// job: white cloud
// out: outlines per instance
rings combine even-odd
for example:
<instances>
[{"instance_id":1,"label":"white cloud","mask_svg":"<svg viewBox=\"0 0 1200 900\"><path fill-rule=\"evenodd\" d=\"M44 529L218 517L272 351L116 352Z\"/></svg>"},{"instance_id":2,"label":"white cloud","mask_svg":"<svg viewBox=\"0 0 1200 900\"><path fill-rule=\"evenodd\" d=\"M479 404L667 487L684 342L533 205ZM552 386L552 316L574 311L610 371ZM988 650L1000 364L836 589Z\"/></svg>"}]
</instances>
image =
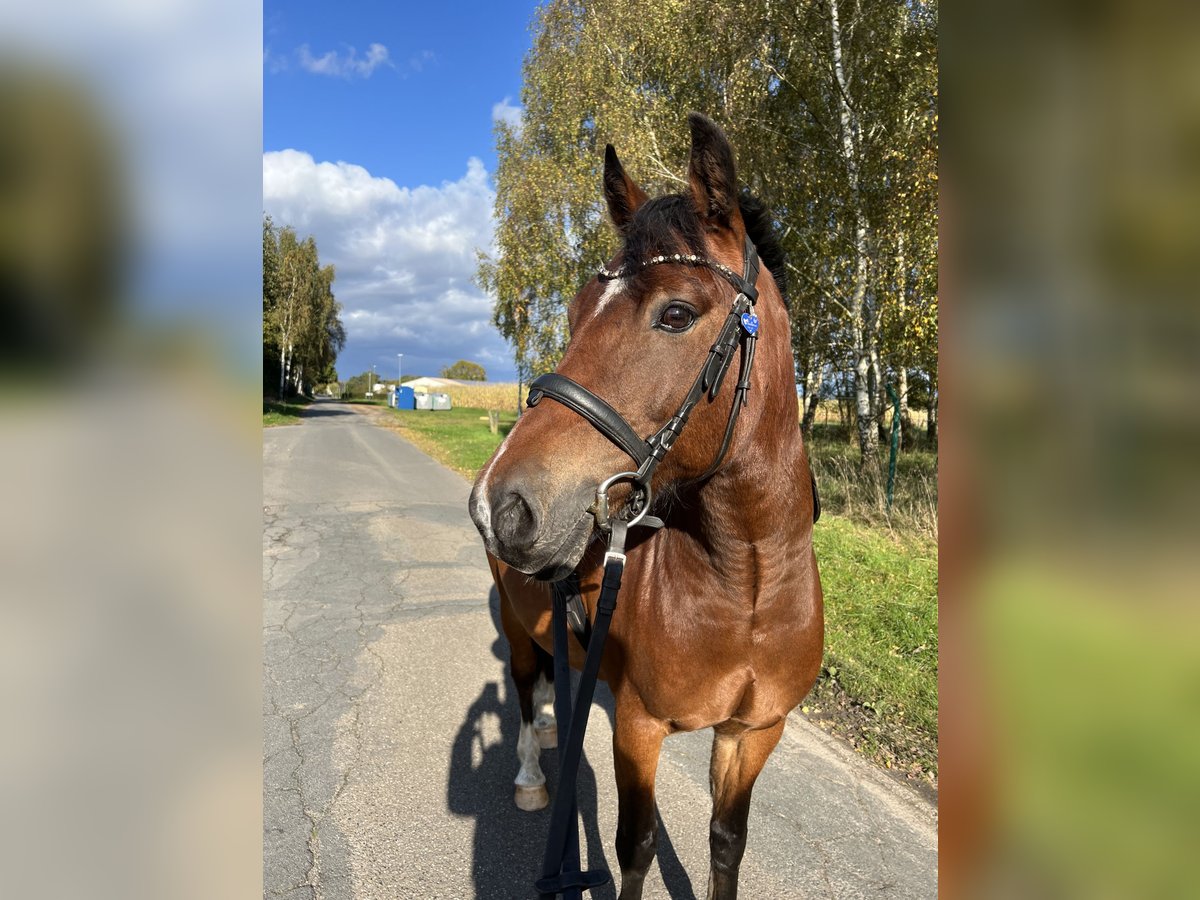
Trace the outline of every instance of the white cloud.
<instances>
[{"instance_id":1,"label":"white cloud","mask_svg":"<svg viewBox=\"0 0 1200 900\"><path fill-rule=\"evenodd\" d=\"M265 45L263 52L263 60L264 68L271 74L277 74L288 70L289 66L289 61L287 57L274 52L270 45Z\"/></svg>"},{"instance_id":2,"label":"white cloud","mask_svg":"<svg viewBox=\"0 0 1200 900\"><path fill-rule=\"evenodd\" d=\"M515 131L520 131L522 124L522 107L510 104L510 97L506 96L500 101L492 106L492 122L502 122L508 125Z\"/></svg>"},{"instance_id":3,"label":"white cloud","mask_svg":"<svg viewBox=\"0 0 1200 900\"><path fill-rule=\"evenodd\" d=\"M296 52L300 67L310 73L350 79L355 77L369 78L374 71L381 66L394 68L394 64L390 61L387 47L379 43L372 43L363 57L358 56L356 48L348 45L343 55L333 49L318 57L313 56L308 44L301 45Z\"/></svg>"},{"instance_id":4,"label":"white cloud","mask_svg":"<svg viewBox=\"0 0 1200 900\"><path fill-rule=\"evenodd\" d=\"M404 187L348 162L317 162L305 151L287 150L263 154L263 208L278 222L315 237L323 261L336 265L335 293L342 304L349 341L339 368L345 374L360 371L373 362L395 361L397 351L405 354L405 370L430 374L462 357L484 362L492 378L512 374L511 352L491 324L492 302L471 283L476 267L476 248L491 249L494 194L482 163L472 157L462 178L436 186Z\"/></svg>"},{"instance_id":5,"label":"white cloud","mask_svg":"<svg viewBox=\"0 0 1200 900\"><path fill-rule=\"evenodd\" d=\"M425 50L418 54L412 57L408 61L408 65L411 70L415 72L422 72L426 66L437 61L436 55L430 50Z\"/></svg>"}]
</instances>

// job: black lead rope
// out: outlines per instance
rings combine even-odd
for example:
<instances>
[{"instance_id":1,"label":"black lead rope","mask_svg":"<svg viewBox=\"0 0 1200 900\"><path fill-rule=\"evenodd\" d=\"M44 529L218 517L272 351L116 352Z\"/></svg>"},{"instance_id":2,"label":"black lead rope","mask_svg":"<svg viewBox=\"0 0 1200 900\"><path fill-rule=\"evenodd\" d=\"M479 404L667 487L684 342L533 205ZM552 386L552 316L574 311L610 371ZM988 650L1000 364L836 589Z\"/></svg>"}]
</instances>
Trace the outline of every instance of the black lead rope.
<instances>
[{"instance_id":1,"label":"black lead rope","mask_svg":"<svg viewBox=\"0 0 1200 900\"><path fill-rule=\"evenodd\" d=\"M552 621L554 648L555 714L560 732L565 738L558 743L559 771L566 771L563 765L572 719L569 658L566 649L566 611L577 595L578 577L573 573L567 582L556 582L553 586L553 602ZM558 872L560 881L547 887L562 888L564 899L575 900L581 899L581 888L578 883L584 874L580 870L580 853L577 808L577 798L571 793L571 810L568 815L566 839ZM605 879L596 881L596 885L604 883ZM566 887L566 881L572 884Z\"/></svg>"},{"instance_id":2,"label":"black lead rope","mask_svg":"<svg viewBox=\"0 0 1200 900\"><path fill-rule=\"evenodd\" d=\"M542 900L552 900L559 895L565 900L581 900L582 892L606 884L612 878L608 870L581 871L578 827L577 778L582 746L604 646L619 592L625 563L626 523L614 520L605 557L603 578L590 640L576 695L572 704L570 681L566 591L554 589L553 618L555 673L555 709L560 735L566 730L566 740L559 745L559 780L552 809L550 828L543 864L543 877L534 884Z\"/></svg>"}]
</instances>

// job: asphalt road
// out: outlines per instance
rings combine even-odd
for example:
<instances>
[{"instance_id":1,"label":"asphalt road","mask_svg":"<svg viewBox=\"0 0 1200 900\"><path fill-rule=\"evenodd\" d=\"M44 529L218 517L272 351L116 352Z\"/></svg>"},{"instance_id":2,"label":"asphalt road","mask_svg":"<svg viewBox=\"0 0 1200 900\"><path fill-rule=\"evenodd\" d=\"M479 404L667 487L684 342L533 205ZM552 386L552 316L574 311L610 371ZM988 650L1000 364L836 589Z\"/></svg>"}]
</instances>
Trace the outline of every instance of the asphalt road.
<instances>
[{"instance_id":1,"label":"asphalt road","mask_svg":"<svg viewBox=\"0 0 1200 900\"><path fill-rule=\"evenodd\" d=\"M479 540L466 512L469 484L363 414L337 402L318 402L299 424L264 431L264 896L292 900L405 900L409 898L532 898L550 812L521 813L512 801L519 711L504 670L507 648L499 632L496 598ZM936 812L932 806L794 714L755 791L740 891L743 898L933 898L936 894ZM658 860L647 880L646 898L703 898L708 870L708 731L668 737L656 781L662 822ZM580 779L586 853L592 864L617 869L613 841L616 805L611 756L610 699L602 685L592 715ZM544 751L542 761L553 794L557 771L554 751ZM611 884L592 895L613 900Z\"/></svg>"}]
</instances>

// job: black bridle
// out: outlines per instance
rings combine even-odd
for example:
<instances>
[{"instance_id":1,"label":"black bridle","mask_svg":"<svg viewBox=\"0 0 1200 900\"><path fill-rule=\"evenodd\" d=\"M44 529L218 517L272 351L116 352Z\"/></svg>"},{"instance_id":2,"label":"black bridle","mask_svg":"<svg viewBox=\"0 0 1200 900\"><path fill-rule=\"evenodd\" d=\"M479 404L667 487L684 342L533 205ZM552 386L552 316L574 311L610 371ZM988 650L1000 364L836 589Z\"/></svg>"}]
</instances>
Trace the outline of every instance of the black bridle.
<instances>
[{"instance_id":1,"label":"black bridle","mask_svg":"<svg viewBox=\"0 0 1200 900\"><path fill-rule=\"evenodd\" d=\"M586 388L566 376L555 373L541 375L531 383L527 406L534 407L545 397L552 398L588 420L601 433L635 460L638 470L618 473L600 484L592 512L601 531L611 532L607 492L613 483L631 481L635 489L626 508L630 526L646 518L652 497L650 483L655 469L678 439L699 399L707 392L710 402L716 397L739 346L742 350L739 376L721 447L710 466L696 481L706 480L717 470L727 453L741 408L746 405L759 321L751 312L757 300L758 253L748 235L745 239L744 271L742 275L719 263L698 255L675 254L661 255L636 263L626 263L615 271L601 267L597 276L602 282L628 277L652 266L667 264L706 267L730 283L737 291L729 313L695 381L674 415L652 435L643 439L612 406ZM645 524L661 524L656 519Z\"/></svg>"},{"instance_id":2,"label":"black bridle","mask_svg":"<svg viewBox=\"0 0 1200 900\"><path fill-rule=\"evenodd\" d=\"M738 291L730 310L695 381L674 415L650 437L643 439L613 407L577 382L556 373L542 375L531 383L528 404L531 408L547 396L575 411L636 461L638 470L618 473L600 483L592 511L599 529L607 533L608 543L594 626L574 629L586 651L576 696L571 700L567 625L573 603L576 617L587 623L576 575L553 586L552 620L556 693L555 710L560 733L567 736L559 745L560 778L552 810L542 877L535 884L541 897L581 900L583 891L605 884L611 876L605 870L581 871L576 786L583 739L606 638L623 576L627 530L637 524L659 528L664 523L647 515L652 497L650 483L655 469L678 439L699 399L707 392L710 402L715 399L739 346L742 350L740 372L722 444L712 463L697 482L715 473L727 453L740 410L746 403L759 320L751 312L757 299L758 253L747 235L743 275L701 256L679 254L659 256L612 271L602 267L597 275L603 282L625 277L658 264L704 266L722 277ZM619 481L631 481L635 490L619 519L609 518L607 490Z\"/></svg>"}]
</instances>

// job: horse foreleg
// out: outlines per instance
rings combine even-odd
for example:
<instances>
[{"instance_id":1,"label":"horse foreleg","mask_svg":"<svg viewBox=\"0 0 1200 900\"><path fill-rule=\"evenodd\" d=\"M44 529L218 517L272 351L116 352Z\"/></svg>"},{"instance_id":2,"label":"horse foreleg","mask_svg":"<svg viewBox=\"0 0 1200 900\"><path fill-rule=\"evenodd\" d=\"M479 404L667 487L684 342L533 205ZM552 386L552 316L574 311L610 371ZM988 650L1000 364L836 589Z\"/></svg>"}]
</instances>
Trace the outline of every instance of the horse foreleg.
<instances>
[{"instance_id":1,"label":"horse foreleg","mask_svg":"<svg viewBox=\"0 0 1200 900\"><path fill-rule=\"evenodd\" d=\"M540 810L548 805L549 797L539 759L541 746L534 727L534 692L543 668L538 648L517 620L502 592L500 605L502 625L510 647L510 671L518 696L521 718L517 749L520 768L515 780L514 801L520 809L528 811Z\"/></svg>"},{"instance_id":2,"label":"horse foreleg","mask_svg":"<svg viewBox=\"0 0 1200 900\"><path fill-rule=\"evenodd\" d=\"M616 851L622 877L619 900L638 900L642 897L644 880L657 848L657 815L655 799L655 776L662 743L666 730L662 724L645 713L639 702L623 704L618 700L613 740L615 770L619 801Z\"/></svg>"},{"instance_id":3,"label":"horse foreleg","mask_svg":"<svg viewBox=\"0 0 1200 900\"><path fill-rule=\"evenodd\" d=\"M751 731L715 728L710 773L713 807L710 829L711 868L707 896L709 900L736 900L739 871L747 840L747 823L753 786L767 759L781 736L785 724L783 720L770 728Z\"/></svg>"},{"instance_id":4,"label":"horse foreleg","mask_svg":"<svg viewBox=\"0 0 1200 900\"><path fill-rule=\"evenodd\" d=\"M557 724L554 712L555 693L553 661L553 657L534 643L534 649L541 669L534 685L533 692L534 732L542 749L552 749L557 747Z\"/></svg>"}]
</instances>

